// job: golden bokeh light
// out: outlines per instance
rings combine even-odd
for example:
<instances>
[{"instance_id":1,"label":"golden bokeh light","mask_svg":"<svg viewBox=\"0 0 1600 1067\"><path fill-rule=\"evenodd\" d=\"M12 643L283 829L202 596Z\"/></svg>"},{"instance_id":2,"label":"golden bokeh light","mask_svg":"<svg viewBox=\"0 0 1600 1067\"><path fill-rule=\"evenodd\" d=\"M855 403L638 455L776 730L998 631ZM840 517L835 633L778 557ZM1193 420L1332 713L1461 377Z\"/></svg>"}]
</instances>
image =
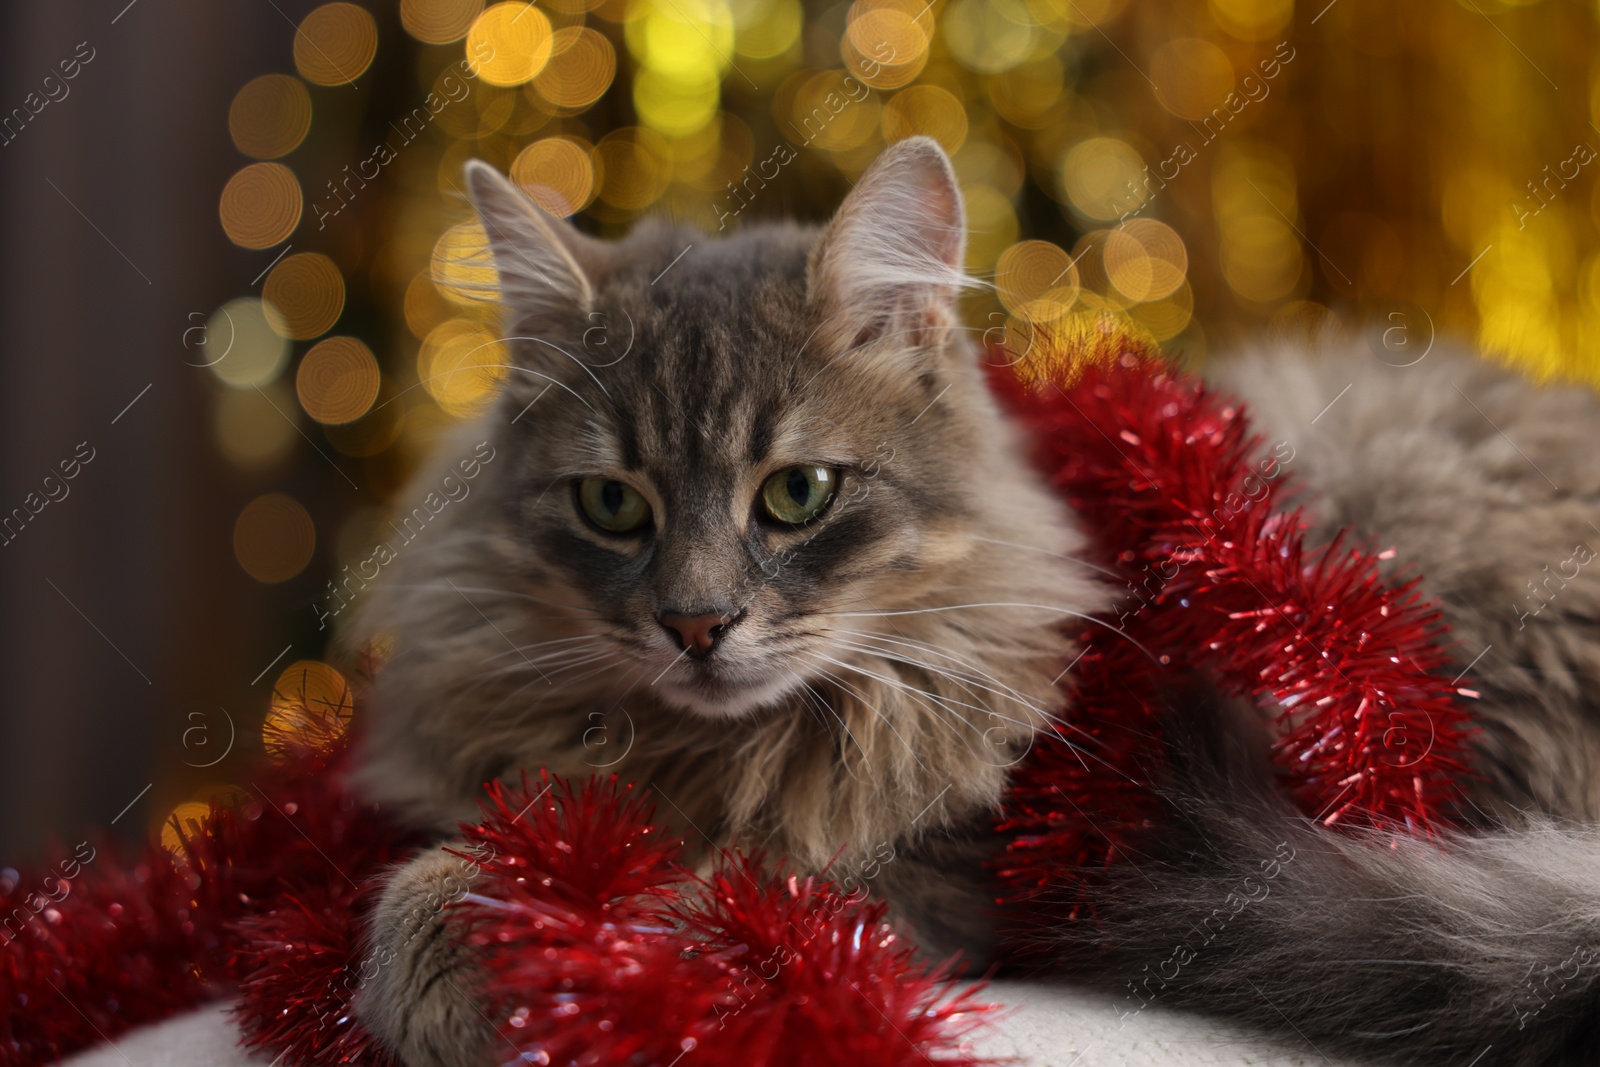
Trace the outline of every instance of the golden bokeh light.
<instances>
[{"instance_id":1,"label":"golden bokeh light","mask_svg":"<svg viewBox=\"0 0 1600 1067\"><path fill-rule=\"evenodd\" d=\"M530 3L502 2L489 7L474 21L467 34L466 52L475 74L491 85L508 87L520 85L531 80L543 70L553 51L553 31L549 18Z\"/></svg>"},{"instance_id":2,"label":"golden bokeh light","mask_svg":"<svg viewBox=\"0 0 1600 1067\"><path fill-rule=\"evenodd\" d=\"M960 101L949 91L934 85L921 85L908 88L896 94L883 108L882 117L883 136L887 144L917 135L926 135L938 141L947 152L954 154L965 141L968 131L968 122L966 112Z\"/></svg>"},{"instance_id":3,"label":"golden bokeh light","mask_svg":"<svg viewBox=\"0 0 1600 1067\"><path fill-rule=\"evenodd\" d=\"M1095 229L1082 234L1069 250L1080 281L1079 299L1083 309L1094 310L1108 309L1119 312L1133 303L1112 285L1106 269L1103 253L1110 231L1106 229Z\"/></svg>"},{"instance_id":4,"label":"golden bokeh light","mask_svg":"<svg viewBox=\"0 0 1600 1067\"><path fill-rule=\"evenodd\" d=\"M444 411L456 417L469 417L480 413L495 396L508 371L509 352L497 336L480 323L462 319L452 319L435 328L424 340L418 354L418 375L422 385Z\"/></svg>"},{"instance_id":5,"label":"golden bokeh light","mask_svg":"<svg viewBox=\"0 0 1600 1067\"><path fill-rule=\"evenodd\" d=\"M731 7L720 0L632 0L625 28L626 42L644 68L688 82L700 82L718 79L727 68L735 43L735 28Z\"/></svg>"},{"instance_id":6,"label":"golden bokeh light","mask_svg":"<svg viewBox=\"0 0 1600 1067\"><path fill-rule=\"evenodd\" d=\"M967 186L962 191L966 209L969 228L965 259L966 270L975 273L983 273L992 269L1003 251L1018 239L1019 222L1009 196L993 187L979 184Z\"/></svg>"},{"instance_id":7,"label":"golden bokeh light","mask_svg":"<svg viewBox=\"0 0 1600 1067\"><path fill-rule=\"evenodd\" d=\"M463 204L467 199L464 184L464 167L470 159L483 159L504 171L513 157L511 138L494 137L481 141L463 139L452 142L440 156L436 170L436 187L449 201ZM428 235L430 239L438 234L437 222Z\"/></svg>"},{"instance_id":8,"label":"golden bokeh light","mask_svg":"<svg viewBox=\"0 0 1600 1067\"><path fill-rule=\"evenodd\" d=\"M883 63L909 63L912 57L927 50L931 42L933 26L932 11L926 6L919 8L914 4L899 4L858 0L851 9L844 39L861 57Z\"/></svg>"},{"instance_id":9,"label":"golden bokeh light","mask_svg":"<svg viewBox=\"0 0 1600 1067\"><path fill-rule=\"evenodd\" d=\"M298 747L331 743L344 735L353 719L354 701L350 687L344 676L332 666L318 660L303 660L292 664L281 672L274 684L268 711L262 726L263 748L271 759L284 759Z\"/></svg>"},{"instance_id":10,"label":"golden bokeh light","mask_svg":"<svg viewBox=\"0 0 1600 1067\"><path fill-rule=\"evenodd\" d=\"M1066 153L1063 163L1063 186L1068 200L1076 210L1092 220L1112 220L1139 209L1145 196L1141 183L1143 162L1138 152L1123 140L1101 136L1086 139L1076 144Z\"/></svg>"},{"instance_id":11,"label":"golden bokeh light","mask_svg":"<svg viewBox=\"0 0 1600 1067\"><path fill-rule=\"evenodd\" d=\"M1038 60L1019 65L985 81L985 90L995 110L1012 125L1031 130L1038 130L1062 122L1061 106L1066 88L1065 68L1059 56L1051 54Z\"/></svg>"},{"instance_id":12,"label":"golden bokeh light","mask_svg":"<svg viewBox=\"0 0 1600 1067\"><path fill-rule=\"evenodd\" d=\"M720 84L716 78L708 77L698 80L683 80L648 68L638 72L634 84L634 105L642 124L669 137L688 136L706 127L717 112L720 101Z\"/></svg>"},{"instance_id":13,"label":"golden bokeh light","mask_svg":"<svg viewBox=\"0 0 1600 1067\"><path fill-rule=\"evenodd\" d=\"M208 319L206 330L207 342L203 354L211 372L226 385L242 389L262 386L276 379L287 364L290 348L282 321L272 307L253 297L240 297L222 306Z\"/></svg>"},{"instance_id":14,"label":"golden bokeh light","mask_svg":"<svg viewBox=\"0 0 1600 1067\"><path fill-rule=\"evenodd\" d=\"M293 151L303 140L311 127L312 103L304 84L298 79L284 74L266 74L251 80L238 91L230 105L228 121L230 134L240 153L262 160L274 159Z\"/></svg>"},{"instance_id":15,"label":"golden bokeh light","mask_svg":"<svg viewBox=\"0 0 1600 1067\"><path fill-rule=\"evenodd\" d=\"M624 29L627 47L638 63L633 89L633 103L642 125L670 136L688 135L704 128L720 109L720 81L730 66L735 44L735 23L731 7L723 0L631 0Z\"/></svg>"},{"instance_id":16,"label":"golden bokeh light","mask_svg":"<svg viewBox=\"0 0 1600 1067\"><path fill-rule=\"evenodd\" d=\"M861 84L852 85L845 74L836 70L817 72L801 72L778 91L774 99L774 115L781 127L791 132L796 143L838 152L860 147L877 133L882 107L878 99ZM790 105L786 114L783 109L786 99Z\"/></svg>"},{"instance_id":17,"label":"golden bokeh light","mask_svg":"<svg viewBox=\"0 0 1600 1067\"><path fill-rule=\"evenodd\" d=\"M510 169L510 176L545 210L558 217L565 217L583 209L594 197L596 184L590 146L568 138L554 137L533 142L517 156Z\"/></svg>"},{"instance_id":18,"label":"golden bokeh light","mask_svg":"<svg viewBox=\"0 0 1600 1067\"><path fill-rule=\"evenodd\" d=\"M1132 219L1109 232L1102 254L1108 279L1117 290L1134 302L1161 300L1171 295L1184 283L1188 267L1187 252L1182 240L1172 228L1154 219Z\"/></svg>"},{"instance_id":19,"label":"golden bokeh light","mask_svg":"<svg viewBox=\"0 0 1600 1067\"><path fill-rule=\"evenodd\" d=\"M431 262L431 276L439 292L452 302L465 305L493 304L499 297L498 277L486 230L479 222L470 221L453 226L443 233L435 244Z\"/></svg>"},{"instance_id":20,"label":"golden bokeh light","mask_svg":"<svg viewBox=\"0 0 1600 1067\"><path fill-rule=\"evenodd\" d=\"M917 52L906 62L881 62L869 56L862 56L847 40L840 50L849 75L867 85L882 90L892 90L902 88L912 83L925 69L929 52L925 50Z\"/></svg>"},{"instance_id":21,"label":"golden bokeh light","mask_svg":"<svg viewBox=\"0 0 1600 1067\"><path fill-rule=\"evenodd\" d=\"M1034 20L1022 0L956 0L943 11L943 42L965 67L980 74L999 74L1026 61L1053 52L1060 44L1064 34Z\"/></svg>"},{"instance_id":22,"label":"golden bokeh light","mask_svg":"<svg viewBox=\"0 0 1600 1067\"><path fill-rule=\"evenodd\" d=\"M736 36L735 49L740 56L756 60L769 60L780 56L792 49L798 40L804 23L804 12L800 0L763 0L763 2L738 4L734 9L736 24Z\"/></svg>"},{"instance_id":23,"label":"golden bokeh light","mask_svg":"<svg viewBox=\"0 0 1600 1067\"><path fill-rule=\"evenodd\" d=\"M356 338L339 336L325 339L312 347L302 360L296 376L296 392L302 407L316 421L323 424L340 424L352 422L366 414L378 396L381 383L381 376L377 361L368 347Z\"/></svg>"},{"instance_id":24,"label":"golden bokeh light","mask_svg":"<svg viewBox=\"0 0 1600 1067\"><path fill-rule=\"evenodd\" d=\"M286 337L296 340L310 340L330 330L342 313L345 297L344 280L338 268L330 258L320 253L306 252L287 256L272 268L263 285L263 297L277 312L278 319L274 324L280 327Z\"/></svg>"},{"instance_id":25,"label":"golden bokeh light","mask_svg":"<svg viewBox=\"0 0 1600 1067\"><path fill-rule=\"evenodd\" d=\"M260 391L231 389L219 391L214 401L213 418L214 436L221 454L236 466L249 470L271 467L286 459L299 438L295 422L285 415L293 410L294 398L283 383L275 382L262 387Z\"/></svg>"},{"instance_id":26,"label":"golden bokeh light","mask_svg":"<svg viewBox=\"0 0 1600 1067\"><path fill-rule=\"evenodd\" d=\"M316 540L315 527L305 508L297 501L285 494L273 492L257 497L243 509L236 520L233 533L233 547L236 560L250 577L264 584L279 584L300 575L314 555Z\"/></svg>"},{"instance_id":27,"label":"golden bokeh light","mask_svg":"<svg viewBox=\"0 0 1600 1067\"><path fill-rule=\"evenodd\" d=\"M1026 161L1019 156L1015 145L1008 140L992 141L969 139L955 155L952 162L959 181L963 186L983 184L994 188L1014 200L1022 193L1026 176Z\"/></svg>"},{"instance_id":28,"label":"golden bokeh light","mask_svg":"<svg viewBox=\"0 0 1600 1067\"><path fill-rule=\"evenodd\" d=\"M264 249L280 243L288 238L299 223L303 206L300 186L293 172L283 164L263 162L248 165L236 173L225 186L219 202L219 217L225 233L235 244L252 249Z\"/></svg>"},{"instance_id":29,"label":"golden bokeh light","mask_svg":"<svg viewBox=\"0 0 1600 1067\"><path fill-rule=\"evenodd\" d=\"M610 43L604 35L588 27L565 27L554 34L551 57L545 66L533 79L533 84L540 97L559 108L583 109L597 101L611 84L616 74L616 55Z\"/></svg>"},{"instance_id":30,"label":"golden bokeh light","mask_svg":"<svg viewBox=\"0 0 1600 1067\"><path fill-rule=\"evenodd\" d=\"M640 126L613 131L600 140L594 149L601 181L601 199L626 215L640 211L658 199L665 190L671 178L671 154L667 143L660 135Z\"/></svg>"},{"instance_id":31,"label":"golden bokeh light","mask_svg":"<svg viewBox=\"0 0 1600 1067\"><path fill-rule=\"evenodd\" d=\"M1167 341L1184 331L1191 324L1194 307L1193 291L1185 279L1173 292L1153 301L1138 304L1128 309L1129 317L1146 330L1158 341Z\"/></svg>"},{"instance_id":32,"label":"golden bokeh light","mask_svg":"<svg viewBox=\"0 0 1600 1067\"><path fill-rule=\"evenodd\" d=\"M498 132L507 138L517 141L537 132L559 116L569 118L570 130L586 133L578 120L570 118L583 109L564 109L556 107L539 95L534 83L530 82L517 89L515 103L505 123Z\"/></svg>"},{"instance_id":33,"label":"golden bokeh light","mask_svg":"<svg viewBox=\"0 0 1600 1067\"><path fill-rule=\"evenodd\" d=\"M463 38L484 8L484 0L400 0L399 11L402 27L420 42L431 44L445 44Z\"/></svg>"},{"instance_id":34,"label":"golden bokeh light","mask_svg":"<svg viewBox=\"0 0 1600 1067\"><path fill-rule=\"evenodd\" d=\"M1005 308L1018 318L1028 322L1048 322L1070 311L1079 298L1080 280L1078 270L1067 252L1051 242L1039 240L1026 240L1010 247L1001 254L996 265L995 282L998 295Z\"/></svg>"},{"instance_id":35,"label":"golden bokeh light","mask_svg":"<svg viewBox=\"0 0 1600 1067\"><path fill-rule=\"evenodd\" d=\"M367 70L376 54L378 41L377 27L372 15L363 8L352 3L336 2L323 5L310 12L300 24L294 38L293 53L296 68L307 81L323 86L335 86L351 83Z\"/></svg>"},{"instance_id":36,"label":"golden bokeh light","mask_svg":"<svg viewBox=\"0 0 1600 1067\"><path fill-rule=\"evenodd\" d=\"M935 27L931 6L914 4L899 0L857 0L851 9L840 48L842 57L850 73L868 85L881 89L895 89L908 85L925 67Z\"/></svg>"}]
</instances>

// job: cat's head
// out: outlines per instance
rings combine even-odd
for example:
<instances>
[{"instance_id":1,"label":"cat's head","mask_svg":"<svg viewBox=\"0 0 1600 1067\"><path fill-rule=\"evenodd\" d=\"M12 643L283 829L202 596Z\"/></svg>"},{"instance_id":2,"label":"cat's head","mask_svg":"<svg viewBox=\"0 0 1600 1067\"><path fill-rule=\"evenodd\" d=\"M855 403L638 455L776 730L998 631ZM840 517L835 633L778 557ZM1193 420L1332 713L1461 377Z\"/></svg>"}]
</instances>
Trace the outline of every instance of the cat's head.
<instances>
[{"instance_id":1,"label":"cat's head","mask_svg":"<svg viewBox=\"0 0 1600 1067\"><path fill-rule=\"evenodd\" d=\"M949 162L934 141L919 137L893 145L867 172L821 235L794 226L756 227L722 240L657 223L614 243L592 239L548 214L486 163L469 163L467 176L497 267L511 367L495 420L508 447L503 515L518 554L505 580L529 593L544 630L590 640L580 661L611 668L601 681L653 694L665 703L710 716L742 716L814 688L877 688L870 675L903 671L902 660L959 673L984 686L973 651L1003 639L1032 576L1052 571L1036 553L1066 537L1061 511L1034 489L984 386L977 349L955 311L963 276L964 221L960 193ZM1041 606L1028 619L1033 630L1053 625L1061 615ZM559 645L542 662L552 674L562 665ZM1018 556L1000 581L994 561Z\"/></svg>"},{"instance_id":2,"label":"cat's head","mask_svg":"<svg viewBox=\"0 0 1600 1067\"><path fill-rule=\"evenodd\" d=\"M395 550L350 637L393 636L393 653L377 680L359 777L368 794L442 828L469 814L482 782L520 767L580 775L601 769L647 784L693 827L761 844L819 870L847 844L857 849L950 825L998 802L1007 772L1062 701L1055 683L1071 661L1063 625L1108 599L1070 557L1083 545L1064 504L1043 486L988 390L975 333L960 323L964 228L959 187L938 145L915 138L893 146L867 171L827 227L751 226L724 238L648 222L617 242L598 241L551 217L487 165L471 164L467 181L492 246L508 354L504 393L459 443L491 445L470 495L418 523L426 532ZM449 448L401 500L424 499L465 451Z\"/></svg>"}]
</instances>

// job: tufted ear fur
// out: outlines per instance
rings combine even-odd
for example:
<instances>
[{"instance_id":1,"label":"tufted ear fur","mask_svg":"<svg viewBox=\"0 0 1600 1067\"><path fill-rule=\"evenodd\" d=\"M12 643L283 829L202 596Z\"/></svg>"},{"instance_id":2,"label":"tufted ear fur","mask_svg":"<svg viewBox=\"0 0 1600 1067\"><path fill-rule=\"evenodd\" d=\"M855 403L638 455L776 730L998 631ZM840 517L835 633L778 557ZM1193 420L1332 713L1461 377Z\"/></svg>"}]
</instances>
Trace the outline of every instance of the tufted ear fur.
<instances>
[{"instance_id":1,"label":"tufted ear fur","mask_svg":"<svg viewBox=\"0 0 1600 1067\"><path fill-rule=\"evenodd\" d=\"M597 260L600 244L547 213L524 192L492 166L478 159L467 162L465 172L469 193L485 227L499 280L501 299L507 310L508 326L536 329L553 321L581 321L593 307L594 285L581 262Z\"/></svg>"},{"instance_id":2,"label":"tufted ear fur","mask_svg":"<svg viewBox=\"0 0 1600 1067\"><path fill-rule=\"evenodd\" d=\"M956 322L954 301L960 289L971 282L962 271L965 236L964 212L960 192L948 158L934 139L916 136L892 145L875 161L840 208L814 250L808 268L808 299L824 321L820 336L843 348L859 348L880 340L895 342L882 348L906 351L928 343L944 327Z\"/></svg>"}]
</instances>

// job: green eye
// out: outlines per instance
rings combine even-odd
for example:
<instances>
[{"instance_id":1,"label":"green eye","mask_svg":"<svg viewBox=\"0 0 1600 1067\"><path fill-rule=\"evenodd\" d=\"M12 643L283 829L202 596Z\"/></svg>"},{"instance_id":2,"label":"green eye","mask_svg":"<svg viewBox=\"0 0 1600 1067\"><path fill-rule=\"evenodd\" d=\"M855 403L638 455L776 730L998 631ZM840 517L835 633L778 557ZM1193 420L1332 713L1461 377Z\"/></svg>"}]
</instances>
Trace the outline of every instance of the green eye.
<instances>
[{"instance_id":1,"label":"green eye","mask_svg":"<svg viewBox=\"0 0 1600 1067\"><path fill-rule=\"evenodd\" d=\"M771 520L791 525L799 525L814 519L824 510L835 494L838 483L838 471L823 467L803 465L780 470L769 477L762 488L761 503L764 511Z\"/></svg>"},{"instance_id":2,"label":"green eye","mask_svg":"<svg viewBox=\"0 0 1600 1067\"><path fill-rule=\"evenodd\" d=\"M580 509L590 522L605 532L618 534L633 533L650 520L650 506L636 489L620 481L601 478L586 478L577 483L577 496Z\"/></svg>"}]
</instances>

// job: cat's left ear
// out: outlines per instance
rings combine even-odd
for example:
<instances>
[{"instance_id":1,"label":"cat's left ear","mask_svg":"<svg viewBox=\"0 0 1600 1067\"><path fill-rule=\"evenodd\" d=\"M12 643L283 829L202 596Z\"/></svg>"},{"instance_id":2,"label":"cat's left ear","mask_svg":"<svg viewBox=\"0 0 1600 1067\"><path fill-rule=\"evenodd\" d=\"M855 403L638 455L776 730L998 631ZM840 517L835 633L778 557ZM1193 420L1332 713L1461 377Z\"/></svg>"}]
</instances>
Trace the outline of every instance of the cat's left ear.
<instances>
[{"instance_id":1,"label":"cat's left ear","mask_svg":"<svg viewBox=\"0 0 1600 1067\"><path fill-rule=\"evenodd\" d=\"M938 332L956 323L955 300L961 288L971 282L962 270L965 241L964 209L950 160L935 140L915 136L892 145L874 162L838 211L813 252L808 267L808 300L823 318L820 334L842 348L859 348L881 338L900 350L926 343Z\"/></svg>"},{"instance_id":2,"label":"cat's left ear","mask_svg":"<svg viewBox=\"0 0 1600 1067\"><path fill-rule=\"evenodd\" d=\"M582 261L594 259L598 243L578 232L571 224L548 214L521 189L492 166L477 159L467 162L464 172L470 195L486 231L499 279L501 300L513 320L534 329L568 318L581 321L593 305L594 289Z\"/></svg>"}]
</instances>

